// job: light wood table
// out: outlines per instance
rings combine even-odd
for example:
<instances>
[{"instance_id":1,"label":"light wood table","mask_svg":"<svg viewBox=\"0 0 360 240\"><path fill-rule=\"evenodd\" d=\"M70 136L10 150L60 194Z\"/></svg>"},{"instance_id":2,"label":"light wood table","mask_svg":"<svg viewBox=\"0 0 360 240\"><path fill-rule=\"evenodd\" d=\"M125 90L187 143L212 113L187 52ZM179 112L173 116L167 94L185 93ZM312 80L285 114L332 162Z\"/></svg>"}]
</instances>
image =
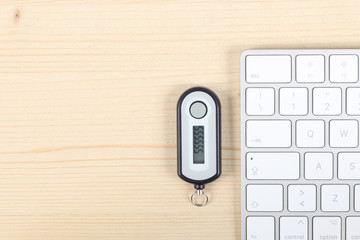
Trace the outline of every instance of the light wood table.
<instances>
[{"instance_id":1,"label":"light wood table","mask_svg":"<svg viewBox=\"0 0 360 240\"><path fill-rule=\"evenodd\" d=\"M144 0L124 1L79 1L5 0L0 2L0 240L107 239L240 239L240 109L239 57L242 50L260 48L360 48L360 1L329 0L317 1L304 0L180 1ZM218 93L222 103L223 174L218 180L205 188L211 199L207 207L198 208L191 205L188 198L193 191L192 186L178 178L176 171L176 102L181 93L188 88L199 85L206 86Z\"/></svg>"}]
</instances>

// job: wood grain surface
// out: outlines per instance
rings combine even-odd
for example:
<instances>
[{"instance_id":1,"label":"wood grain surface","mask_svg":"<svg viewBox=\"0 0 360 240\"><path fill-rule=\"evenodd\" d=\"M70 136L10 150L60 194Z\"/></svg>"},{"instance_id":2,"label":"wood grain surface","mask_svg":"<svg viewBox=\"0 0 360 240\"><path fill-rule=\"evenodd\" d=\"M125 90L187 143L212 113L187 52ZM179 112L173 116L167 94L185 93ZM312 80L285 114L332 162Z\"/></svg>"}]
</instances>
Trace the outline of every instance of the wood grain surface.
<instances>
[{"instance_id":1,"label":"wood grain surface","mask_svg":"<svg viewBox=\"0 0 360 240\"><path fill-rule=\"evenodd\" d=\"M2 0L0 4L0 222L0 240L76 239L192 239L221 240L240 239L240 102L239 63L240 53L246 49L269 48L360 48L360 1L330 0L317 1L301 0L172 1L150 0L117 1L111 0L98 1ZM199 208L190 205L189 198L193 191L192 185L181 180L176 174L176 102L181 93L192 86L207 86L217 93L222 103L223 175L205 189L211 198L207 207Z\"/></svg>"}]
</instances>

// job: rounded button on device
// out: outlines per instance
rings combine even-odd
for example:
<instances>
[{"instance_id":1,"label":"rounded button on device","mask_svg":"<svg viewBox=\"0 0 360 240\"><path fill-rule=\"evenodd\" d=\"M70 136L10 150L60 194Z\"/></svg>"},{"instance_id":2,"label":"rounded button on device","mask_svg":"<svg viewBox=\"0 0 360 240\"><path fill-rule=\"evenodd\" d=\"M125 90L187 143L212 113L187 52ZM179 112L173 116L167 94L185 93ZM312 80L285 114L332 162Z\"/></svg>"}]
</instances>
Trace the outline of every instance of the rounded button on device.
<instances>
[{"instance_id":1,"label":"rounded button on device","mask_svg":"<svg viewBox=\"0 0 360 240\"><path fill-rule=\"evenodd\" d=\"M190 113L194 118L199 119L203 118L207 113L207 109L206 105L202 102L201 101L197 101L193 103L192 103L190 107Z\"/></svg>"}]
</instances>

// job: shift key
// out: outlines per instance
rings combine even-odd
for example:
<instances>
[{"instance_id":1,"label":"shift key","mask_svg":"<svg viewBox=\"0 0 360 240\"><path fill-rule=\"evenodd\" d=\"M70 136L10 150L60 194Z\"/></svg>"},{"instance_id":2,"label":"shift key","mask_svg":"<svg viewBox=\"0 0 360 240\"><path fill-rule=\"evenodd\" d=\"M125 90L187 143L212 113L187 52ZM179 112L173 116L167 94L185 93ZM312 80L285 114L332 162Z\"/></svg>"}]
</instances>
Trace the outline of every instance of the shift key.
<instances>
[{"instance_id":1,"label":"shift key","mask_svg":"<svg viewBox=\"0 0 360 240\"><path fill-rule=\"evenodd\" d=\"M271 147L286 148L291 147L291 121L287 120L248 120L246 123L246 146L250 148L273 148Z\"/></svg>"}]
</instances>

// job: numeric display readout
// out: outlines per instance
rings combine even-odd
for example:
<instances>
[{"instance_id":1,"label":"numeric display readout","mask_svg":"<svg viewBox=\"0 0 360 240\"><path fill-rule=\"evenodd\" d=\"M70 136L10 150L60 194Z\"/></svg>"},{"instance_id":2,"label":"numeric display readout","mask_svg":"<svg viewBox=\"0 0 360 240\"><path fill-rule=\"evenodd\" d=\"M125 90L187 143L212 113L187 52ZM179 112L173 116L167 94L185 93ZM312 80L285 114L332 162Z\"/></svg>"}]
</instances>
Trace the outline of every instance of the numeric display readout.
<instances>
[{"instance_id":1,"label":"numeric display readout","mask_svg":"<svg viewBox=\"0 0 360 240\"><path fill-rule=\"evenodd\" d=\"M204 126L193 126L193 160L194 164L204 164L205 160L204 151Z\"/></svg>"}]
</instances>

